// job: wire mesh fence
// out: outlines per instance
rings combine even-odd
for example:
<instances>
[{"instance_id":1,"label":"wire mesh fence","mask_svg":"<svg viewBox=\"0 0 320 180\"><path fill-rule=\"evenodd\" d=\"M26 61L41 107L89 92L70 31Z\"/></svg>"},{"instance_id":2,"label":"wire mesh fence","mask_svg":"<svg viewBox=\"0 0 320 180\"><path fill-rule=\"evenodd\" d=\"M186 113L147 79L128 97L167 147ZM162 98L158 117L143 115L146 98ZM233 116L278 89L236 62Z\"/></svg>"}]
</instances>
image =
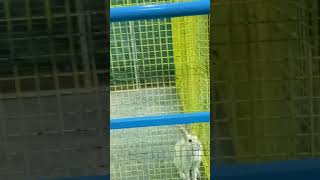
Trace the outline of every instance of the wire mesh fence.
<instances>
[{"instance_id":1,"label":"wire mesh fence","mask_svg":"<svg viewBox=\"0 0 320 180\"><path fill-rule=\"evenodd\" d=\"M220 164L246 162L256 162L276 160L301 159L315 157L319 157L319 115L320 111L319 100L319 49L318 45L319 35L318 29L319 9L319 1L298 1L294 0L276 1L260 1L256 0L248 1L239 0L237 1L226 1L222 2L214 1L214 5L213 30L216 56L213 81L215 89L215 119L213 140L214 144L214 163Z\"/></svg>"},{"instance_id":2,"label":"wire mesh fence","mask_svg":"<svg viewBox=\"0 0 320 180\"><path fill-rule=\"evenodd\" d=\"M183 133L181 133L178 126L163 126L161 127L133 128L132 129L118 130L112 132L111 135L112 148L111 155L111 177L115 179L177 179L177 180L181 179L174 160L176 156L176 145L178 141L185 138ZM204 166L202 163L199 168L200 172L200 175L198 179L207 179ZM199 135L207 135L208 129L202 128L198 130L203 133ZM208 148L209 144L202 144L204 149ZM206 153L202 158L208 158Z\"/></svg>"},{"instance_id":3,"label":"wire mesh fence","mask_svg":"<svg viewBox=\"0 0 320 180\"><path fill-rule=\"evenodd\" d=\"M193 17L167 18L118 22L112 22L110 26L111 90L111 118L142 117L160 115L182 114L188 112L202 112L209 111L209 69L208 65L209 49L208 34L209 36L208 16L195 16ZM177 125L169 126L111 130L111 179L181 179L174 161L175 153L175 145L179 139L184 138ZM198 137L203 147L203 160L200 167L201 179L208 179L209 149L209 123L204 123L185 126L188 131ZM174 1L124 1L112 0L111 7L115 7L127 5L135 5L161 3Z\"/></svg>"},{"instance_id":4,"label":"wire mesh fence","mask_svg":"<svg viewBox=\"0 0 320 180\"><path fill-rule=\"evenodd\" d=\"M91 2L84 0L2 0L0 4L0 127L0 179L8 179L36 177L78 176L96 174L106 174L107 168L105 125L104 119L106 111L104 107L107 99L104 89L106 72L105 65L105 55L106 49L104 44L106 40L104 3L99 1Z\"/></svg>"}]
</instances>

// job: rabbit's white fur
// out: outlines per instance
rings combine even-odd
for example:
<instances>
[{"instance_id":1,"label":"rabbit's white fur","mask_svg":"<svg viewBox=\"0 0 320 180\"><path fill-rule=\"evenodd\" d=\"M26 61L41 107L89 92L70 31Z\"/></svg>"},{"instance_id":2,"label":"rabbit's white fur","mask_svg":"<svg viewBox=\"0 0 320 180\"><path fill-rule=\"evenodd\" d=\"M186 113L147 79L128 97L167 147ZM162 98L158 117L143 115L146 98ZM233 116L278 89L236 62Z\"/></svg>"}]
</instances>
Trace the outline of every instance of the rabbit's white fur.
<instances>
[{"instance_id":1,"label":"rabbit's white fur","mask_svg":"<svg viewBox=\"0 0 320 180\"><path fill-rule=\"evenodd\" d=\"M178 171L179 171L179 175L182 180L197 180L197 178L200 178L200 172L199 170L202 157L203 153L202 145L196 136L189 134L184 127L180 126L180 128L184 135L184 138L178 141L175 146L175 154L174 161Z\"/></svg>"}]
</instances>

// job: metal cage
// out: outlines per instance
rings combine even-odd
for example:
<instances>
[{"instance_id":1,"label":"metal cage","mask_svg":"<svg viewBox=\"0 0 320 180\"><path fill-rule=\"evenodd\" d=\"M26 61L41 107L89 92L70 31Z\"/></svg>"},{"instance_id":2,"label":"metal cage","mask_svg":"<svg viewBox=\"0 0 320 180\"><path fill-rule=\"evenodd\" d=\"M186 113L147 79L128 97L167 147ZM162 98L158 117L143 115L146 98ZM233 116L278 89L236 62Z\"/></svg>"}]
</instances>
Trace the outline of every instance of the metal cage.
<instances>
[{"instance_id":1,"label":"metal cage","mask_svg":"<svg viewBox=\"0 0 320 180\"><path fill-rule=\"evenodd\" d=\"M319 38L319 1L315 0L310 1L282 0L261 1L257 0L247 1L242 0L232 1L213 1L213 25L215 65L213 81L215 89L215 98L214 102L215 112L213 141L214 145L213 163L218 166L229 164L270 162L284 160L319 158L320 149L319 142L320 88L320 67L318 42Z\"/></svg>"},{"instance_id":2,"label":"metal cage","mask_svg":"<svg viewBox=\"0 0 320 180\"><path fill-rule=\"evenodd\" d=\"M200 172L201 179L209 179L210 175L209 170L210 145L209 140L209 25L208 17L209 9L209 1L188 2L148 0L144 1L129 1L111 0L110 48L111 68L111 152L111 179L179 179L178 171L174 163L176 143L184 137L179 128L184 127L189 133L197 136L204 147Z\"/></svg>"},{"instance_id":3,"label":"metal cage","mask_svg":"<svg viewBox=\"0 0 320 180\"><path fill-rule=\"evenodd\" d=\"M106 127L106 103L107 99L105 90L106 64L106 51L105 4L101 1L73 0L2 0L0 4L0 151L0 179L8 179L71 176L78 176L102 174L106 174L107 170Z\"/></svg>"}]
</instances>

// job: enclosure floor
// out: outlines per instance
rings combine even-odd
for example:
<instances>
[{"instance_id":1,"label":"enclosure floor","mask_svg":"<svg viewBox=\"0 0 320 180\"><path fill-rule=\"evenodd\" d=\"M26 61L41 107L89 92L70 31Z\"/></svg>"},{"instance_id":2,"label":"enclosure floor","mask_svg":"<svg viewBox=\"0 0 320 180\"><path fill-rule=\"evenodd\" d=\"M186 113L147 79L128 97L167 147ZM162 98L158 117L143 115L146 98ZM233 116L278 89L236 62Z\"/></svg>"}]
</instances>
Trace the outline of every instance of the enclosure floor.
<instances>
[{"instance_id":1,"label":"enclosure floor","mask_svg":"<svg viewBox=\"0 0 320 180\"><path fill-rule=\"evenodd\" d=\"M174 147L177 141L182 138L182 133L178 130L176 126L164 126L160 127L137 128L121 130L111 130L111 179L124 180L149 180L179 179L173 160L174 158ZM139 91L123 92L111 92L111 114L112 118L116 117L141 116L146 114L149 115L154 115L171 113L175 113L179 112L179 106L177 100L175 88L168 88L156 89L144 89Z\"/></svg>"},{"instance_id":2,"label":"enclosure floor","mask_svg":"<svg viewBox=\"0 0 320 180\"><path fill-rule=\"evenodd\" d=\"M99 133L104 129L98 116L100 108L105 106L107 99L105 92L101 93L98 99L96 92L88 90L85 94L77 91L66 94L61 93L58 100L56 93L50 94L46 92L45 96L37 97L2 98L6 95L1 94L0 106L0 180L15 179L37 179L40 177L49 177L53 178L71 176L85 176L89 174L105 174L105 167L100 167L103 163L108 162L106 155L106 148L99 149L95 147L105 147L106 137L103 133ZM77 129L85 129L88 131L77 131ZM25 93L20 96L24 97ZM43 95L39 93L36 95Z\"/></svg>"},{"instance_id":3,"label":"enclosure floor","mask_svg":"<svg viewBox=\"0 0 320 180\"><path fill-rule=\"evenodd\" d=\"M125 91L117 91L111 92L111 118L122 117L130 117L152 115L158 115L163 114L176 113L181 112L177 99L176 93L176 89L172 87L165 87L161 88L151 88L135 90Z\"/></svg>"}]
</instances>

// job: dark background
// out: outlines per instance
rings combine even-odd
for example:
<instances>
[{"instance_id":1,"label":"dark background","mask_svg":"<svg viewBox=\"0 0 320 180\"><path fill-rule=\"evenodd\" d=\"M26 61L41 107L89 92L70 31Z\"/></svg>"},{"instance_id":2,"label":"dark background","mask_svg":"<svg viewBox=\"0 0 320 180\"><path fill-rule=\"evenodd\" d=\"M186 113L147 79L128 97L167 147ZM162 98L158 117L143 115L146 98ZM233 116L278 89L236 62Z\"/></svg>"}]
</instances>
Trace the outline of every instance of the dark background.
<instances>
[{"instance_id":1,"label":"dark background","mask_svg":"<svg viewBox=\"0 0 320 180\"><path fill-rule=\"evenodd\" d=\"M104 175L109 171L108 154L107 113L108 92L106 88L107 80L108 45L109 41L107 29L109 24L106 17L107 2L103 1L75 0L2 0L0 4L0 179L12 179L34 177L57 177L95 175Z\"/></svg>"},{"instance_id":2,"label":"dark background","mask_svg":"<svg viewBox=\"0 0 320 180\"><path fill-rule=\"evenodd\" d=\"M212 73L211 80L212 100L211 98L213 116L212 121L212 165L218 167L224 165L250 163L275 162L275 161L319 158L320 152L320 65L319 54L319 0L306 1L296 0L272 0L268 1L252 0L226 0L222 1L211 0L211 45Z\"/></svg>"}]
</instances>

